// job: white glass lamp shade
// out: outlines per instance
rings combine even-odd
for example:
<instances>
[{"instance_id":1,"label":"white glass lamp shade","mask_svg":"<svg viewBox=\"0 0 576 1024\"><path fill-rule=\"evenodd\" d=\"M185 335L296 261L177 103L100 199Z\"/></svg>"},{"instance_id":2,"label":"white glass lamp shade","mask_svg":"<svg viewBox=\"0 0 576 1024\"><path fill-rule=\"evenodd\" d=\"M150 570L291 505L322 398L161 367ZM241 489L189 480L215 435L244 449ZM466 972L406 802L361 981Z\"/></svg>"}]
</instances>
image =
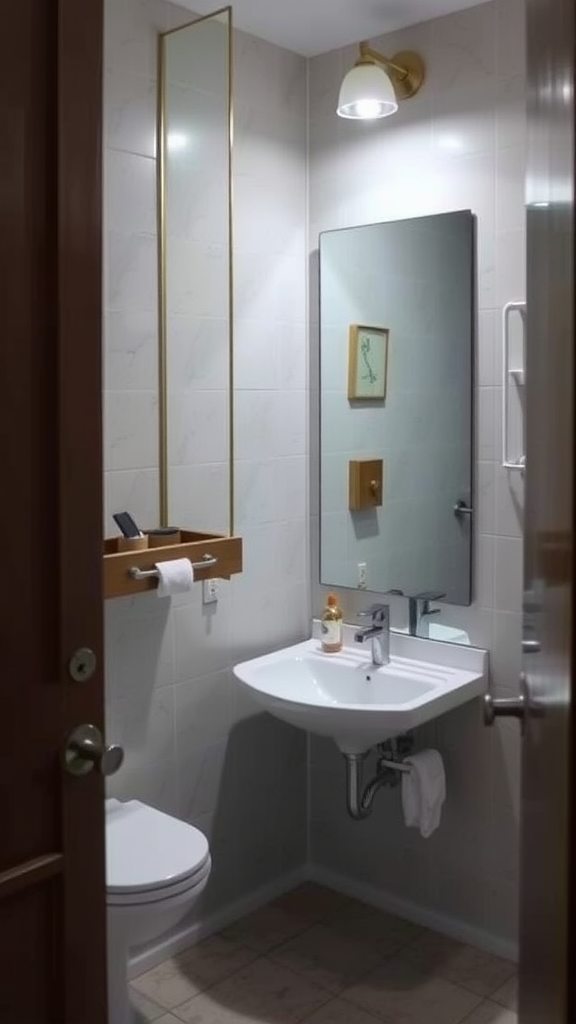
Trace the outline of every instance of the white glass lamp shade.
<instances>
[{"instance_id":1,"label":"white glass lamp shade","mask_svg":"<svg viewBox=\"0 0 576 1024\"><path fill-rule=\"evenodd\" d=\"M374 119L388 116L398 110L398 105L391 80L383 69L372 63L361 63L356 65L346 74L341 85L337 110L338 115L345 118L358 119Z\"/></svg>"}]
</instances>

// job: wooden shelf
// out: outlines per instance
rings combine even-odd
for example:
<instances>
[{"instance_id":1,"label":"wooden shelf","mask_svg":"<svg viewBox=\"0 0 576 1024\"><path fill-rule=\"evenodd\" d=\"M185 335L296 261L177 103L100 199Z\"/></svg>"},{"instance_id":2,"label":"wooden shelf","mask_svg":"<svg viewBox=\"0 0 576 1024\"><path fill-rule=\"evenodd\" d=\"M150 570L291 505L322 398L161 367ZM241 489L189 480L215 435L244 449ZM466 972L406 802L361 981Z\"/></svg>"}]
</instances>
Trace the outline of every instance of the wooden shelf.
<instances>
[{"instance_id":1,"label":"wooden shelf","mask_svg":"<svg viewBox=\"0 0 576 1024\"><path fill-rule=\"evenodd\" d=\"M242 571L242 538L216 534L181 530L181 543L141 550L118 552L118 538L104 539L103 574L104 598L111 598L140 593L156 589L157 579L134 580L128 573L131 568L149 569L159 562L186 557L195 564L208 555L218 559L217 565L195 568L194 573L195 581L211 578L227 578Z\"/></svg>"}]
</instances>

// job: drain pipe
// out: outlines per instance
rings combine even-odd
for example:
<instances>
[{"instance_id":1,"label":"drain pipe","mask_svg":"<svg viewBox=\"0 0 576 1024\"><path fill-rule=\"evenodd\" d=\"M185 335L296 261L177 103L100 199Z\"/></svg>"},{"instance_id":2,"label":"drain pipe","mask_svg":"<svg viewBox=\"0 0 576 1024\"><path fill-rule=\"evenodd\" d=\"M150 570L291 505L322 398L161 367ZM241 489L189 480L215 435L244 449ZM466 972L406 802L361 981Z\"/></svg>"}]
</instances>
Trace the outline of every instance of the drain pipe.
<instances>
[{"instance_id":1,"label":"drain pipe","mask_svg":"<svg viewBox=\"0 0 576 1024\"><path fill-rule=\"evenodd\" d=\"M398 772L409 772L411 768L400 761L390 760L382 756L378 761L376 775L363 787L362 772L362 765L369 753L365 752L360 754L342 753L346 763L347 812L355 820L364 820L371 814L376 793L384 785L397 785L399 781Z\"/></svg>"}]
</instances>

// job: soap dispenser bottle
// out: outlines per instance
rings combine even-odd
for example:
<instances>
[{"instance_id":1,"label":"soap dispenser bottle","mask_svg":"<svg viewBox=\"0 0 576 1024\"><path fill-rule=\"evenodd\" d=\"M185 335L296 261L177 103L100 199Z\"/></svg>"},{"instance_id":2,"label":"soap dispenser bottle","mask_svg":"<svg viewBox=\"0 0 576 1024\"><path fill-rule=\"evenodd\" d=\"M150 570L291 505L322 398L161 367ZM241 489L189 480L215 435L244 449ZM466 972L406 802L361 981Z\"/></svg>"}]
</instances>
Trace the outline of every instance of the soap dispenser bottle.
<instances>
[{"instance_id":1,"label":"soap dispenser bottle","mask_svg":"<svg viewBox=\"0 0 576 1024\"><path fill-rule=\"evenodd\" d=\"M321 643L323 651L329 653L335 653L341 650L342 646L342 628L343 622L342 611L338 605L337 596L331 593L327 597L326 606L321 616Z\"/></svg>"}]
</instances>

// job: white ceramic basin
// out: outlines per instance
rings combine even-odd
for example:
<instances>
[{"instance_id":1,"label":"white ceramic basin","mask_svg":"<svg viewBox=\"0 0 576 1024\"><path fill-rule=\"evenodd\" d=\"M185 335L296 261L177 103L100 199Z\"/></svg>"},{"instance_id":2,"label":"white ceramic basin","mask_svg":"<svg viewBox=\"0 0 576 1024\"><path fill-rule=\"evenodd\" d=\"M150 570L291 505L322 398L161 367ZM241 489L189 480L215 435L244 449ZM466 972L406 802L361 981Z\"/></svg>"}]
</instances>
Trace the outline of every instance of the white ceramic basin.
<instances>
[{"instance_id":1,"label":"white ceramic basin","mask_svg":"<svg viewBox=\"0 0 576 1024\"><path fill-rule=\"evenodd\" d=\"M344 753L360 753L389 738L414 728L484 693L487 686L487 656L485 651L394 634L391 638L392 655L389 665L376 667L371 664L370 650L358 645L345 647L337 654L322 653L320 640L314 639L238 664L234 669L235 676L249 688L255 700L273 715L308 731L332 737Z\"/></svg>"}]
</instances>

